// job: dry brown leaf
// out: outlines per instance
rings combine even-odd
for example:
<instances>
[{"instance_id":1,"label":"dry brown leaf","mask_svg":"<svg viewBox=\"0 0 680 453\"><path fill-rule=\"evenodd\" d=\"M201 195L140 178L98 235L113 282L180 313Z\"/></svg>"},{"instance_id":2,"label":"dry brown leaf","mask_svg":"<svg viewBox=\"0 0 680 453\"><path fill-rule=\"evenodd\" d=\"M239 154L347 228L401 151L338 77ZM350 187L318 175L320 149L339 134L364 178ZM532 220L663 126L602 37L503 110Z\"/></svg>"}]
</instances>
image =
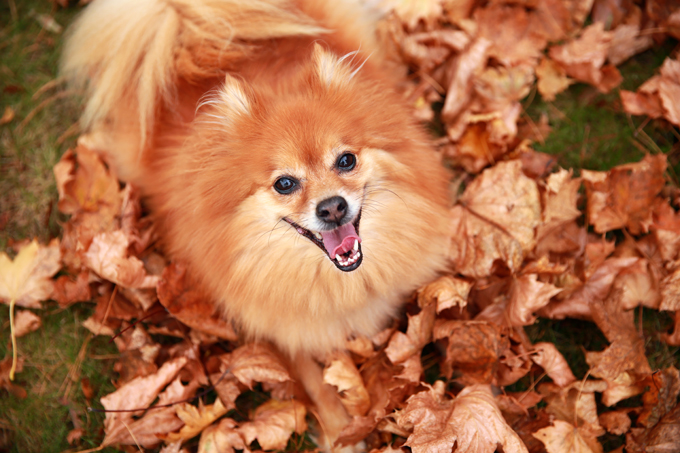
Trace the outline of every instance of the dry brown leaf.
<instances>
[{"instance_id":1,"label":"dry brown leaf","mask_svg":"<svg viewBox=\"0 0 680 453\"><path fill-rule=\"evenodd\" d=\"M273 449L281 449L285 448L289 438L293 432L302 433L308 428L305 420L306 414L306 409L304 405L296 400L280 401L272 399L259 406L253 415L252 421L243 423L238 429L248 444L257 439L261 447L266 450Z\"/></svg>"},{"instance_id":2,"label":"dry brown leaf","mask_svg":"<svg viewBox=\"0 0 680 453\"><path fill-rule=\"evenodd\" d=\"M53 286L52 276L61 268L59 242L55 238L48 246L42 246L35 240L22 248L13 261L4 252L0 252L0 300L9 304L13 299L16 305L31 308L41 308L40 302L49 298L52 294Z\"/></svg>"},{"instance_id":3,"label":"dry brown leaf","mask_svg":"<svg viewBox=\"0 0 680 453\"><path fill-rule=\"evenodd\" d=\"M680 126L680 108L678 100L680 99L680 61L667 58L664 62L660 70L659 89L659 95L664 111L664 118L677 126Z\"/></svg>"},{"instance_id":4,"label":"dry brown leaf","mask_svg":"<svg viewBox=\"0 0 680 453\"><path fill-rule=\"evenodd\" d=\"M547 44L547 40L540 25L540 20L538 16L529 12L523 7L493 2L488 6L475 11L474 16L479 28L479 35L493 43L488 53L507 67L512 67L518 63L538 60Z\"/></svg>"},{"instance_id":5,"label":"dry brown leaf","mask_svg":"<svg viewBox=\"0 0 680 453\"><path fill-rule=\"evenodd\" d=\"M625 409L606 412L599 415L599 422L606 431L615 435L621 435L627 433L631 426L631 420L628 414L629 410Z\"/></svg>"},{"instance_id":6,"label":"dry brown leaf","mask_svg":"<svg viewBox=\"0 0 680 453\"><path fill-rule=\"evenodd\" d=\"M134 256L128 256L129 239L122 230L118 230L108 233L101 233L95 236L85 256L87 266L101 277L124 287L133 288L154 288L159 280L158 276L149 275L145 270L143 262Z\"/></svg>"},{"instance_id":7,"label":"dry brown leaf","mask_svg":"<svg viewBox=\"0 0 680 453\"><path fill-rule=\"evenodd\" d=\"M593 225L596 232L601 233L625 227L634 235L648 232L652 222L652 211L655 204L654 200L665 184L664 175L667 164L664 153L652 156L648 155L641 162L617 166L608 172L596 172L583 170L582 174L586 185L588 201L588 222Z\"/></svg>"},{"instance_id":8,"label":"dry brown leaf","mask_svg":"<svg viewBox=\"0 0 680 453\"><path fill-rule=\"evenodd\" d=\"M421 312L416 315L408 315L408 325L406 334L399 331L395 332L390 340L385 352L392 363L399 364L415 354L419 355L423 347L431 341L434 322L436 315L436 306L433 302L422 308Z\"/></svg>"},{"instance_id":9,"label":"dry brown leaf","mask_svg":"<svg viewBox=\"0 0 680 453\"><path fill-rule=\"evenodd\" d=\"M442 382L438 381L428 392L421 392L409 398L405 409L399 414L398 424L406 429L413 429L413 433L408 438L406 443L414 453L450 451L456 443L458 452L492 453L497 450L497 445L502 445L504 452L527 452L526 448L518 436L505 422L488 386L482 385L474 385L466 388L453 400L444 399Z\"/></svg>"},{"instance_id":10,"label":"dry brown leaf","mask_svg":"<svg viewBox=\"0 0 680 453\"><path fill-rule=\"evenodd\" d=\"M637 424L647 428L653 428L666 413L670 412L677 402L678 395L680 394L680 377L678 371L674 366L668 368L655 373L648 377L644 383L648 385L648 389L642 396L643 408L638 417Z\"/></svg>"},{"instance_id":11,"label":"dry brown leaf","mask_svg":"<svg viewBox=\"0 0 680 453\"><path fill-rule=\"evenodd\" d=\"M227 408L222 403L218 397L213 405L204 405L200 399L198 407L192 405L188 403L182 403L175 406L176 413L179 419L183 421L184 425L179 432L173 432L163 436L166 441L174 442L180 440L184 441L193 438L227 412Z\"/></svg>"},{"instance_id":12,"label":"dry brown leaf","mask_svg":"<svg viewBox=\"0 0 680 453\"><path fill-rule=\"evenodd\" d=\"M678 404L660 420L660 422L651 429L633 428L626 438L626 451L633 453L670 453L678 451L680 447L680 404Z\"/></svg>"},{"instance_id":13,"label":"dry brown leaf","mask_svg":"<svg viewBox=\"0 0 680 453\"><path fill-rule=\"evenodd\" d=\"M436 23L442 16L442 0L381 0L381 5L387 9L392 8L407 28L411 30L416 29L420 22L424 23L429 27Z\"/></svg>"},{"instance_id":14,"label":"dry brown leaf","mask_svg":"<svg viewBox=\"0 0 680 453\"><path fill-rule=\"evenodd\" d=\"M535 354L531 357L534 362L543 368L547 375L560 387L564 387L572 383L576 380L567 362L562 355L557 349L553 343L541 342L534 345Z\"/></svg>"},{"instance_id":15,"label":"dry brown leaf","mask_svg":"<svg viewBox=\"0 0 680 453\"><path fill-rule=\"evenodd\" d=\"M650 35L640 35L640 24L622 24L613 29L612 39L607 54L607 58L610 63L617 66L633 56L651 47L654 43Z\"/></svg>"},{"instance_id":16,"label":"dry brown leaf","mask_svg":"<svg viewBox=\"0 0 680 453\"><path fill-rule=\"evenodd\" d=\"M32 312L28 310L18 310L15 315L15 333L16 337L20 337L25 335L31 332L38 330L42 325L41 318Z\"/></svg>"},{"instance_id":17,"label":"dry brown leaf","mask_svg":"<svg viewBox=\"0 0 680 453\"><path fill-rule=\"evenodd\" d=\"M459 307L461 311L466 307L469 294L472 287L472 283L466 280L450 276L443 276L438 279L419 289L418 292L418 303L421 308L432 303L436 303L436 312L439 313L444 310L455 306Z\"/></svg>"},{"instance_id":18,"label":"dry brown leaf","mask_svg":"<svg viewBox=\"0 0 680 453\"><path fill-rule=\"evenodd\" d=\"M583 29L579 37L562 45L552 47L549 52L550 58L560 64L569 76L580 81L591 84L603 92L607 92L618 85L623 80L614 66L604 66L613 36L612 32L605 31L603 24L598 22Z\"/></svg>"},{"instance_id":19,"label":"dry brown leaf","mask_svg":"<svg viewBox=\"0 0 680 453\"><path fill-rule=\"evenodd\" d=\"M278 383L290 380L291 378L285 366L281 360L271 347L263 343L250 343L240 347L231 353L223 355L221 359L224 361L231 372L239 381L251 389L254 382L271 383Z\"/></svg>"},{"instance_id":20,"label":"dry brown leaf","mask_svg":"<svg viewBox=\"0 0 680 453\"><path fill-rule=\"evenodd\" d=\"M598 453L597 451L593 451L581 435L578 429L569 423L561 420L555 420L552 426L541 429L537 431L532 435L543 442L548 453Z\"/></svg>"},{"instance_id":21,"label":"dry brown leaf","mask_svg":"<svg viewBox=\"0 0 680 453\"><path fill-rule=\"evenodd\" d=\"M454 321L436 320L432 335L436 339L447 339L446 359L442 367L442 372L449 379L454 371L461 372L457 379L464 384L491 383L494 381L499 358L509 346L507 338L501 336L500 329L497 325L476 321Z\"/></svg>"},{"instance_id":22,"label":"dry brown leaf","mask_svg":"<svg viewBox=\"0 0 680 453\"><path fill-rule=\"evenodd\" d=\"M3 114L0 118L0 126L10 123L15 117L15 112L13 108L9 106L6 106Z\"/></svg>"},{"instance_id":23,"label":"dry brown leaf","mask_svg":"<svg viewBox=\"0 0 680 453\"><path fill-rule=\"evenodd\" d=\"M87 301L91 300L92 296L90 291L89 280L89 272L83 271L78 274L74 281L69 275L62 275L55 281L52 296L53 299L57 301L62 308L67 307L76 302Z\"/></svg>"},{"instance_id":24,"label":"dry brown leaf","mask_svg":"<svg viewBox=\"0 0 680 453\"><path fill-rule=\"evenodd\" d=\"M366 415L370 407L370 397L359 372L349 356L345 354L335 354L330 363L323 371L323 381L337 388L341 402L350 416L361 416Z\"/></svg>"},{"instance_id":25,"label":"dry brown leaf","mask_svg":"<svg viewBox=\"0 0 680 453\"><path fill-rule=\"evenodd\" d=\"M521 173L521 161L516 160L500 163L486 170L469 185L459 200L459 204L452 209L452 237L451 258L457 271L464 275L476 278L487 276L491 273L495 260L501 260L513 271L519 270L524 254L533 249L535 245L535 229L540 221L540 203L536 183Z\"/></svg>"},{"instance_id":26,"label":"dry brown leaf","mask_svg":"<svg viewBox=\"0 0 680 453\"><path fill-rule=\"evenodd\" d=\"M575 424L588 444L597 444L595 438L605 433L599 422L594 391L600 392L606 389L606 383L599 381L575 381L565 387L561 387L553 383L539 384L538 390L547 404L546 411L556 419Z\"/></svg>"},{"instance_id":27,"label":"dry brown leaf","mask_svg":"<svg viewBox=\"0 0 680 453\"><path fill-rule=\"evenodd\" d=\"M234 453L235 449L243 450L247 450L247 446L241 435L236 428L236 423L233 419L227 418L223 418L218 423L210 426L203 430L200 440L198 449L198 453Z\"/></svg>"},{"instance_id":28,"label":"dry brown leaf","mask_svg":"<svg viewBox=\"0 0 680 453\"><path fill-rule=\"evenodd\" d=\"M539 314L552 319L563 319L569 317L590 320L592 316L591 304L595 301L601 301L607 296L618 274L624 269L636 263L640 258L629 257L627 258L609 258L599 266L586 283L572 293L567 299L557 302L552 302L542 310Z\"/></svg>"},{"instance_id":29,"label":"dry brown leaf","mask_svg":"<svg viewBox=\"0 0 680 453\"><path fill-rule=\"evenodd\" d=\"M97 212L101 217L111 218L119 213L122 201L119 188L119 183L112 171L105 166L98 155L93 151L83 146L79 146L74 150L68 150L54 168L55 177L59 194L59 210L66 214L76 214L81 211Z\"/></svg>"},{"instance_id":30,"label":"dry brown leaf","mask_svg":"<svg viewBox=\"0 0 680 453\"><path fill-rule=\"evenodd\" d=\"M158 298L161 304L176 318L190 327L226 340L237 341L238 337L231 323L225 320L216 310L216 306L204 292L199 289L186 273L186 267L179 263L173 262L165 268L157 287Z\"/></svg>"},{"instance_id":31,"label":"dry brown leaf","mask_svg":"<svg viewBox=\"0 0 680 453\"><path fill-rule=\"evenodd\" d=\"M640 86L636 92L621 90L620 95L624 110L633 115L646 115L654 119L659 118L665 113L658 92L659 92L660 76L657 75L652 77Z\"/></svg>"},{"instance_id":32,"label":"dry brown leaf","mask_svg":"<svg viewBox=\"0 0 680 453\"><path fill-rule=\"evenodd\" d=\"M10 377L10 371L12 367L13 360L11 355L9 355L0 361L0 389L6 390L15 397L20 398L26 398L27 394L26 390L22 387L13 383ZM15 374L22 372L24 361L23 357L18 357L16 364Z\"/></svg>"},{"instance_id":33,"label":"dry brown leaf","mask_svg":"<svg viewBox=\"0 0 680 453\"><path fill-rule=\"evenodd\" d=\"M551 101L555 100L556 95L566 90L569 86L576 81L567 77L566 72L561 66L549 58L545 56L536 68L536 75L538 80L537 87L540 94L545 101Z\"/></svg>"}]
</instances>

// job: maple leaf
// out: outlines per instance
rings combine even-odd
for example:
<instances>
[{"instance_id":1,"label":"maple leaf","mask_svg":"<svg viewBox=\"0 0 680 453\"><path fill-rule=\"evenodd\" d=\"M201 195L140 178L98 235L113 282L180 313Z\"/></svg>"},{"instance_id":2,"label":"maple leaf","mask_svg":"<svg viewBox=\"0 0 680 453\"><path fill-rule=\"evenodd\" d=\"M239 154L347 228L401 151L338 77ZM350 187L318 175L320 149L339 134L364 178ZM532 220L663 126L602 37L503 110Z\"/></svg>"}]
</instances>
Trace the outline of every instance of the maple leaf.
<instances>
[{"instance_id":1,"label":"maple leaf","mask_svg":"<svg viewBox=\"0 0 680 453\"><path fill-rule=\"evenodd\" d=\"M278 383L290 380L291 378L284 364L272 348L263 343L249 343L238 348L230 354L223 355L221 358L234 376L251 390L254 382L271 383Z\"/></svg>"},{"instance_id":2,"label":"maple leaf","mask_svg":"<svg viewBox=\"0 0 680 453\"><path fill-rule=\"evenodd\" d=\"M515 327L530 325L534 323L537 318L532 314L548 304L551 298L563 290L551 284L538 281L536 274L528 274L512 279L509 298L501 302L495 303L487 307L475 317L475 320L492 322L502 326Z\"/></svg>"},{"instance_id":3,"label":"maple leaf","mask_svg":"<svg viewBox=\"0 0 680 453\"><path fill-rule=\"evenodd\" d=\"M172 432L163 436L164 439L172 442L180 440L187 440L194 437L222 416L227 413L228 409L224 406L218 397L212 405L204 405L200 399L198 408L188 403L182 403L175 406L176 413L179 419L183 421L184 425L179 432Z\"/></svg>"},{"instance_id":4,"label":"maple leaf","mask_svg":"<svg viewBox=\"0 0 680 453\"><path fill-rule=\"evenodd\" d=\"M614 66L604 66L607 55L613 35L612 32L605 31L603 23L595 23L583 29L579 37L562 45L552 47L549 52L550 58L559 63L570 77L591 84L603 92L607 92L621 83L622 78Z\"/></svg>"},{"instance_id":5,"label":"maple leaf","mask_svg":"<svg viewBox=\"0 0 680 453\"><path fill-rule=\"evenodd\" d=\"M469 281L451 276L443 276L426 285L418 290L418 303L420 307L424 307L432 303L436 303L436 312L439 313L446 309L457 306L462 310L467 304L468 297L473 284Z\"/></svg>"},{"instance_id":6,"label":"maple leaf","mask_svg":"<svg viewBox=\"0 0 680 453\"><path fill-rule=\"evenodd\" d=\"M641 162L617 166L608 172L598 172L583 170L582 175L587 190L588 204L588 217L596 232L602 233L616 229L627 227L632 234L647 233L652 222L652 211L655 204L654 199L664 186L664 174L667 164L664 153L652 156L646 156Z\"/></svg>"},{"instance_id":7,"label":"maple leaf","mask_svg":"<svg viewBox=\"0 0 680 453\"><path fill-rule=\"evenodd\" d=\"M600 426L597 412L597 408L594 391L600 392L606 389L607 385L601 381L575 381L565 387L561 387L553 383L546 383L538 385L538 390L547 404L546 411L557 419L574 424L579 430L580 435L590 445L597 444L596 437L603 435L605 430Z\"/></svg>"},{"instance_id":8,"label":"maple leaf","mask_svg":"<svg viewBox=\"0 0 680 453\"><path fill-rule=\"evenodd\" d=\"M502 260L512 272L520 269L524 254L535 247L535 228L540 222L540 203L536 183L522 174L520 160L514 160L507 162L502 162L491 168L486 170L469 185L451 212L451 231L452 237L451 258L457 271L464 275L477 278L489 275L496 260Z\"/></svg>"},{"instance_id":9,"label":"maple leaf","mask_svg":"<svg viewBox=\"0 0 680 453\"><path fill-rule=\"evenodd\" d=\"M544 57L536 68L536 75L538 80L537 87L540 94L545 101L554 101L557 94L566 90L572 84L576 81L567 77L566 72L559 64L547 57Z\"/></svg>"},{"instance_id":10,"label":"maple leaf","mask_svg":"<svg viewBox=\"0 0 680 453\"><path fill-rule=\"evenodd\" d=\"M241 434L235 429L236 423L233 419L227 418L222 418L218 424L214 424L203 430L199 443L198 453L232 453L237 449L247 451L247 446Z\"/></svg>"},{"instance_id":11,"label":"maple leaf","mask_svg":"<svg viewBox=\"0 0 680 453\"><path fill-rule=\"evenodd\" d=\"M578 429L569 423L561 420L555 420L552 426L541 429L532 434L543 443L548 453L597 453L602 451L601 449L593 451L588 443L581 435Z\"/></svg>"},{"instance_id":12,"label":"maple leaf","mask_svg":"<svg viewBox=\"0 0 680 453\"><path fill-rule=\"evenodd\" d=\"M4 252L0 252L0 300L6 303L13 301L17 305L29 308L41 308L40 302L47 299L51 296L53 288L52 276L61 268L60 259L59 242L55 239L47 246L42 246L35 240L22 248L13 261Z\"/></svg>"},{"instance_id":13,"label":"maple leaf","mask_svg":"<svg viewBox=\"0 0 680 453\"><path fill-rule=\"evenodd\" d=\"M76 302L83 301L89 301L92 297L89 284L89 272L83 271L78 274L75 281L68 275L63 275L57 278L57 279L54 283L52 298L57 301L62 308L66 307Z\"/></svg>"},{"instance_id":14,"label":"maple leaf","mask_svg":"<svg viewBox=\"0 0 680 453\"><path fill-rule=\"evenodd\" d=\"M156 398L161 390L172 381L187 362L187 358L181 357L167 361L154 375L135 378L119 388L114 392L101 398L101 402L106 410L126 410L141 409L134 412L107 412L104 424L106 435L102 445L110 445L118 443L126 443L125 438L134 442L128 432L128 425L133 421L132 417L141 415L144 411ZM176 419L174 407L171 411L164 411L159 415L152 410L151 414L157 418L161 415L165 417L164 421ZM159 438L152 434L151 440L153 445L161 442Z\"/></svg>"},{"instance_id":15,"label":"maple leaf","mask_svg":"<svg viewBox=\"0 0 680 453\"><path fill-rule=\"evenodd\" d=\"M338 390L341 402L350 416L362 416L366 414L370 407L370 397L359 372L349 356L345 354L335 354L328 365L323 372L323 381L328 384L335 386Z\"/></svg>"},{"instance_id":16,"label":"maple leaf","mask_svg":"<svg viewBox=\"0 0 680 453\"><path fill-rule=\"evenodd\" d=\"M431 341L433 327L436 314L436 305L432 303L422 308L421 312L416 315L408 315L408 325L406 334L399 331L395 332L390 340L385 352L390 360L395 364L401 363L414 354L419 354L423 347Z\"/></svg>"},{"instance_id":17,"label":"maple leaf","mask_svg":"<svg viewBox=\"0 0 680 453\"><path fill-rule=\"evenodd\" d=\"M271 449L284 449L292 432L301 433L307 429L306 419L306 409L304 405L296 400L280 401L272 399L259 406L253 415L252 421L243 423L238 429L248 444L257 439L261 447L266 450Z\"/></svg>"},{"instance_id":18,"label":"maple leaf","mask_svg":"<svg viewBox=\"0 0 680 453\"><path fill-rule=\"evenodd\" d=\"M226 340L237 341L238 337L230 322L226 321L223 316L216 312L216 304L192 282L186 271L186 267L182 264L173 262L164 269L157 287L158 299L163 306L176 318L190 327Z\"/></svg>"},{"instance_id":19,"label":"maple leaf","mask_svg":"<svg viewBox=\"0 0 680 453\"><path fill-rule=\"evenodd\" d=\"M15 333L16 337L20 337L25 335L31 332L38 330L42 325L41 318L32 312L28 310L18 310L15 316Z\"/></svg>"},{"instance_id":20,"label":"maple leaf","mask_svg":"<svg viewBox=\"0 0 680 453\"><path fill-rule=\"evenodd\" d=\"M497 325L479 321L458 321L437 319L432 333L435 339L447 339L446 358L441 371L450 378L454 370L458 371L462 374L457 379L463 383L475 384L480 383L489 383L493 381L498 364L499 358L508 347L508 339L500 335L500 329Z\"/></svg>"},{"instance_id":21,"label":"maple leaf","mask_svg":"<svg viewBox=\"0 0 680 453\"><path fill-rule=\"evenodd\" d=\"M568 364L562 355L557 349L553 343L541 342L534 345L535 354L531 357L534 362L543 368L547 375L560 387L564 387L572 383L576 380Z\"/></svg>"},{"instance_id":22,"label":"maple leaf","mask_svg":"<svg viewBox=\"0 0 680 453\"><path fill-rule=\"evenodd\" d=\"M129 239L122 230L118 230L108 233L101 233L95 236L85 256L87 266L103 278L125 287L134 288L154 288L159 280L159 276L148 275L141 260L133 256L128 256L127 250L129 243Z\"/></svg>"},{"instance_id":23,"label":"maple leaf","mask_svg":"<svg viewBox=\"0 0 680 453\"><path fill-rule=\"evenodd\" d=\"M427 391L419 393L409 398L406 406L398 417L398 424L407 429L412 428L413 432L408 438L406 443L414 453L425 452L450 452L456 443L456 451L462 453L466 452L491 453L496 451L498 445L502 445L504 452L527 452L526 448L518 436L505 422L488 386L482 385L473 385L462 390L454 400L445 399L443 383L439 381Z\"/></svg>"},{"instance_id":24,"label":"maple leaf","mask_svg":"<svg viewBox=\"0 0 680 453\"><path fill-rule=\"evenodd\" d=\"M640 34L640 24L622 24L613 29L612 39L607 54L607 60L612 64L617 66L636 54L648 49L653 45L653 40L651 36Z\"/></svg>"}]
</instances>

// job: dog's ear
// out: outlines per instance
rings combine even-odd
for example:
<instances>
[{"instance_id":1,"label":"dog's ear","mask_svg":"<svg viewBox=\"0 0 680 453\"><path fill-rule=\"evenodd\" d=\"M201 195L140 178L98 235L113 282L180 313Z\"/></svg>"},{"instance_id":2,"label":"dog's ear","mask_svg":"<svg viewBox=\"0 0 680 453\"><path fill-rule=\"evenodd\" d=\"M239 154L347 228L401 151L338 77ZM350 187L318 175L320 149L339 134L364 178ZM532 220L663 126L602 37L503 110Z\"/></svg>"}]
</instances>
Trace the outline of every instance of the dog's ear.
<instances>
[{"instance_id":1,"label":"dog's ear","mask_svg":"<svg viewBox=\"0 0 680 453\"><path fill-rule=\"evenodd\" d=\"M232 76L227 74L223 85L219 92L219 96L224 105L232 115L249 115L251 112L251 107L252 103L250 98L246 92L246 89L243 82Z\"/></svg>"},{"instance_id":2,"label":"dog's ear","mask_svg":"<svg viewBox=\"0 0 680 453\"><path fill-rule=\"evenodd\" d=\"M217 119L221 120L226 124L231 124L234 118L241 116L247 116L251 114L253 103L253 98L248 92L250 91L244 82L232 76L227 74L223 85L219 88L208 93L202 100L198 106L197 112L203 110L207 116L212 118L210 121Z\"/></svg>"},{"instance_id":3,"label":"dog's ear","mask_svg":"<svg viewBox=\"0 0 680 453\"><path fill-rule=\"evenodd\" d=\"M327 88L334 87L341 87L350 83L363 64L355 68L353 62L359 51L353 51L339 58L331 52L324 49L319 43L315 43L312 57L316 67L317 74L320 80Z\"/></svg>"}]
</instances>

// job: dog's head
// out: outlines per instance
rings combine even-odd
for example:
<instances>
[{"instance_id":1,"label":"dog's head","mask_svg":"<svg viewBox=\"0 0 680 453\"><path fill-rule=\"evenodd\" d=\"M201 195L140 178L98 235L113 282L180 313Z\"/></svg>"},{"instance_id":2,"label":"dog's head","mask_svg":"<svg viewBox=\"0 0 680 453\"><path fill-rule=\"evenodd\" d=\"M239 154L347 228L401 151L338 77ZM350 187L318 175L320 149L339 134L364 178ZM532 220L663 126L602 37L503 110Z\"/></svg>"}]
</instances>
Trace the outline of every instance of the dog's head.
<instances>
[{"instance_id":1,"label":"dog's head","mask_svg":"<svg viewBox=\"0 0 680 453\"><path fill-rule=\"evenodd\" d=\"M210 209L223 213L237 213L250 221L248 229L269 242L272 231L286 228L295 236L288 255L294 255L299 247L318 247L337 268L346 273L361 268L364 257L362 246L362 219L379 216L390 217L390 222L399 223L404 210L404 198L399 196L400 187L409 192L420 192L423 197L442 203L441 172L431 164L436 161L430 156L424 159L421 153L433 153L425 144L422 133L402 104L391 110L389 106L402 101L376 76L375 69L351 61L353 54L338 58L317 44L308 60L294 76L288 74L273 83L270 76L246 81L229 75L219 91L205 102L196 123L206 131L200 145L209 151L200 153L206 186L201 193L224 194Z\"/></svg>"}]
</instances>

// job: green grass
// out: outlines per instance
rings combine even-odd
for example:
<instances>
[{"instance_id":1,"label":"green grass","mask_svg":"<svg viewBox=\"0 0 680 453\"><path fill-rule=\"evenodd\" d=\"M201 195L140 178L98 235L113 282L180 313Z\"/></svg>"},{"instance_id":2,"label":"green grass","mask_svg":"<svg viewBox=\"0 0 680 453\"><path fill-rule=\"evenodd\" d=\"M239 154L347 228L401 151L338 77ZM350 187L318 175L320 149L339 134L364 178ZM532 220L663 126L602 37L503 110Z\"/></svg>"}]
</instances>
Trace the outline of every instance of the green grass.
<instances>
[{"instance_id":1,"label":"green grass","mask_svg":"<svg viewBox=\"0 0 680 453\"><path fill-rule=\"evenodd\" d=\"M44 0L9 1L0 3L0 116L8 106L15 111L15 118L10 123L0 126L0 230L0 249L6 248L11 239L38 237L44 241L59 234L58 217L56 206L56 189L51 169L74 139L57 142L64 132L77 121L79 111L74 97L61 97L65 87L58 85L35 96L36 92L57 77L58 60L63 39L63 32L58 34L44 30L36 18L38 14L52 14L52 3ZM57 10L54 15L57 22L64 25L71 21L77 9ZM45 103L29 121L25 119L41 102Z\"/></svg>"},{"instance_id":2,"label":"green grass","mask_svg":"<svg viewBox=\"0 0 680 453\"><path fill-rule=\"evenodd\" d=\"M672 129L657 121L649 121L643 117L631 117L622 110L619 94L620 89L634 91L657 71L676 46L676 41L669 39L663 45L645 52L622 64L619 68L624 79L622 85L607 94L600 93L593 87L582 84L573 85L569 90L558 95L554 102L542 101L539 95L529 97L524 106L527 113L535 122L544 114L548 117L552 132L544 143L535 143L535 149L558 157L559 164L565 168L600 170L607 170L622 163L639 161L646 153L667 153L672 166L677 168L680 158L678 139Z\"/></svg>"},{"instance_id":3,"label":"green grass","mask_svg":"<svg viewBox=\"0 0 680 453\"><path fill-rule=\"evenodd\" d=\"M75 427L69 410L77 414L85 432L78 449L98 447L102 439L103 413L88 413L87 406L100 407L99 398L115 390L110 380L113 375L112 369L117 350L107 337L95 337L88 341L89 332L80 325L92 313L92 308L85 304L79 304L66 310L60 309L53 304L40 313L43 325L39 330L18 339L18 352L24 359L23 372L16 374L16 383L24 388L29 394L24 400L4 393L0 393L0 425L5 431L1 437L10 441L0 446L0 451L47 453L64 451L70 448L66 440L67 433ZM0 312L0 358L11 355L8 312L5 305ZM81 381L84 377L88 379L94 391L94 396L88 403L81 389ZM83 361L77 359L83 347L85 347ZM78 362L80 370L76 372Z\"/></svg>"}]
</instances>

